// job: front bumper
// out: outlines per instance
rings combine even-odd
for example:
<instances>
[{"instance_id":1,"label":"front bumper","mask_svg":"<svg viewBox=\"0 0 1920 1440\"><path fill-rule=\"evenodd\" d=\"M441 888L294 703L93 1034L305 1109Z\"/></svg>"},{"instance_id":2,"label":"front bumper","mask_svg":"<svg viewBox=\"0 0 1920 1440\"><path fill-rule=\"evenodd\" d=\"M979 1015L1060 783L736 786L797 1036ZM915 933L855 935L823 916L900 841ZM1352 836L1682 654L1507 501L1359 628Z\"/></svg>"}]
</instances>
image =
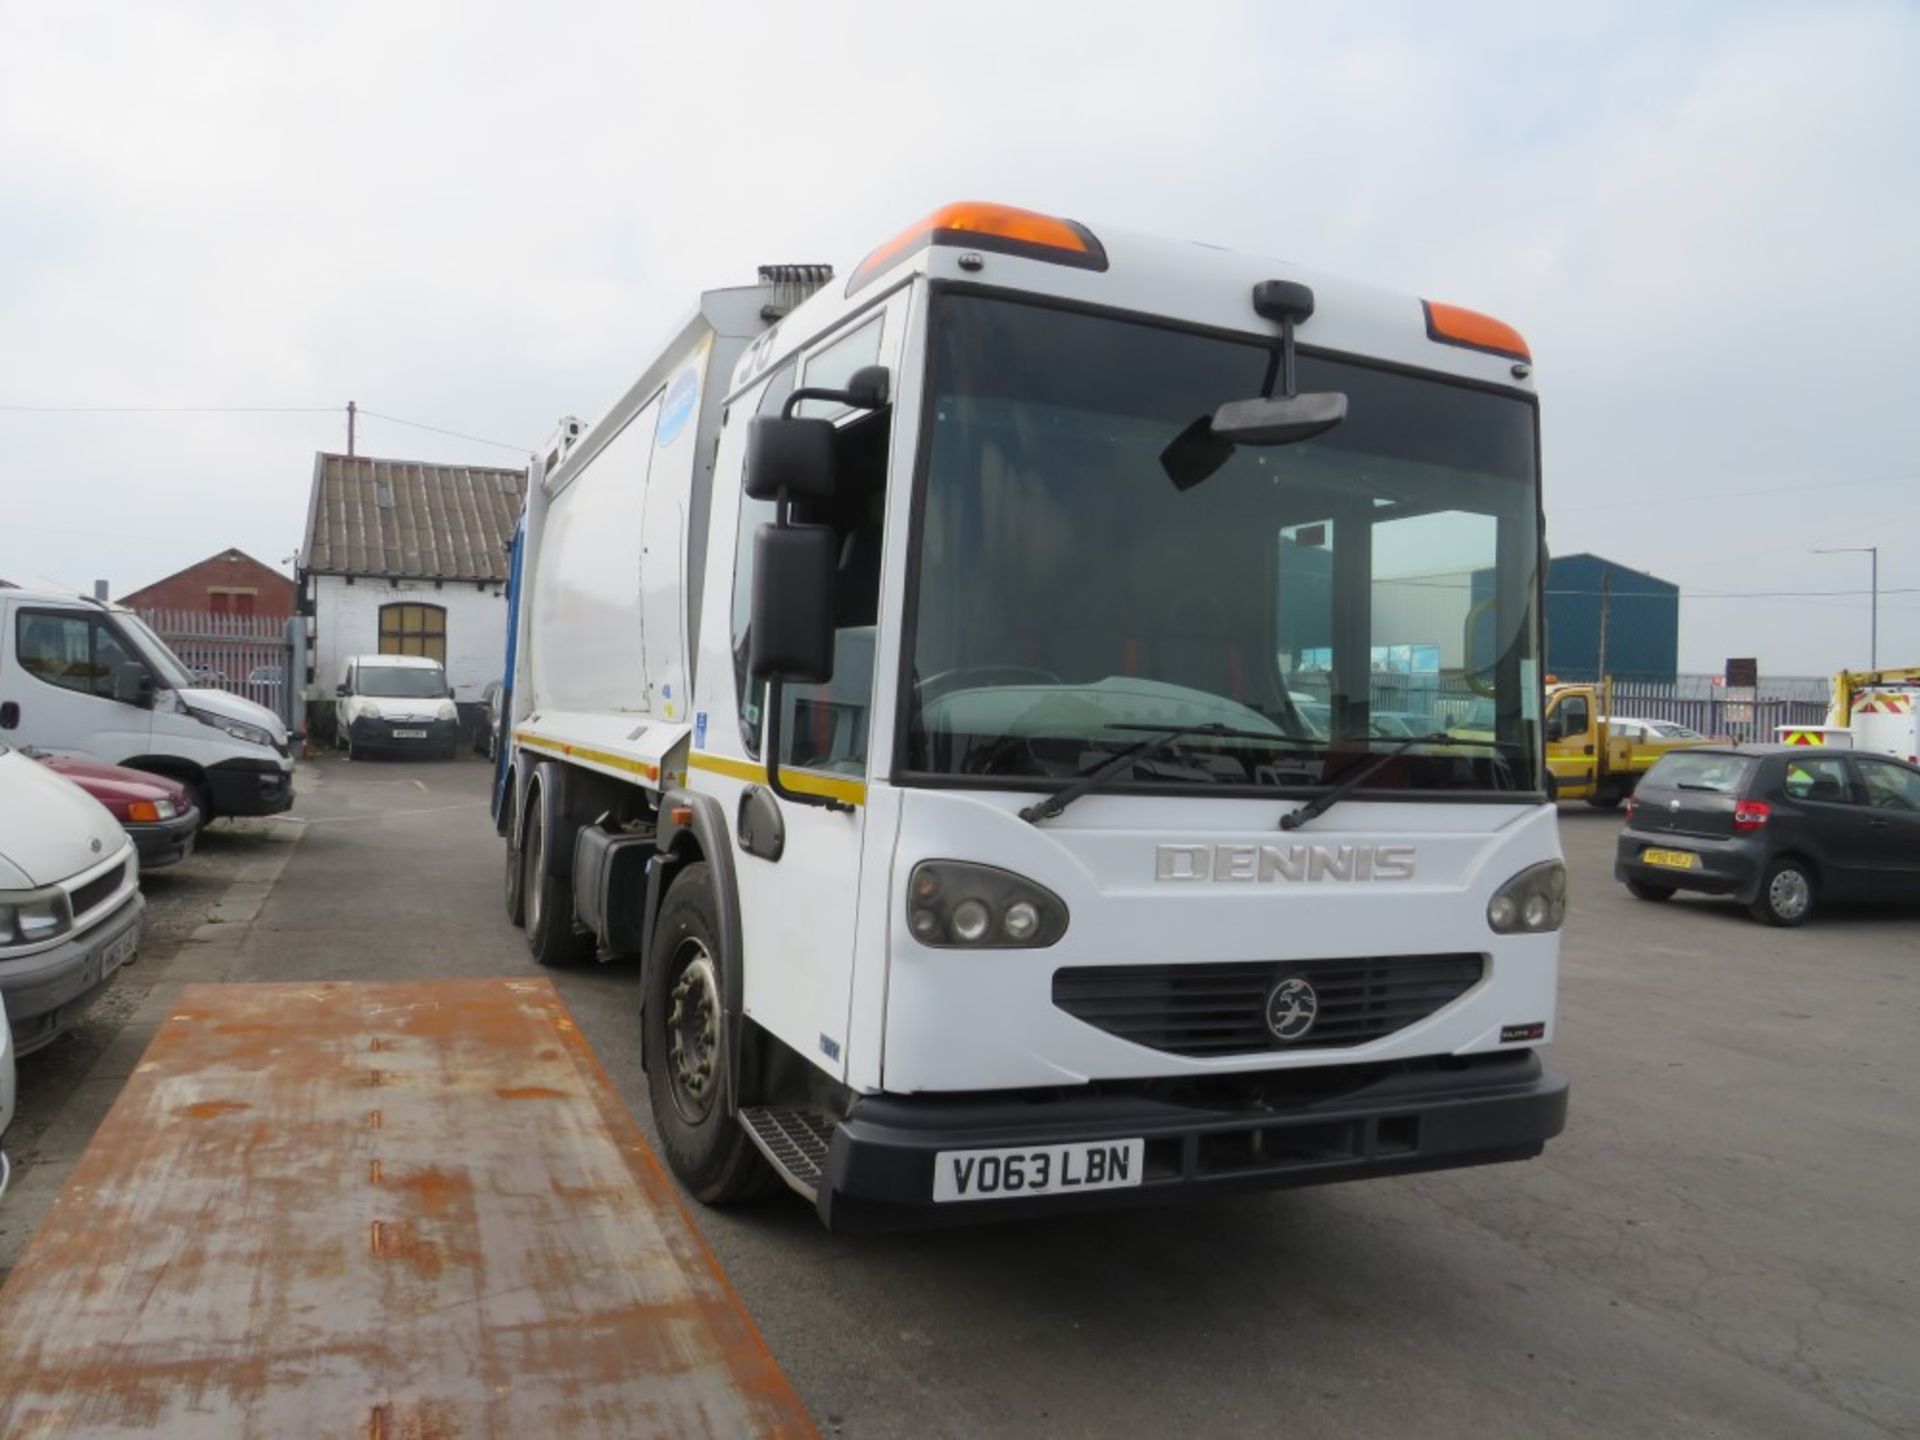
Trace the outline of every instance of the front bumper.
<instances>
[{"instance_id":1,"label":"front bumper","mask_svg":"<svg viewBox=\"0 0 1920 1440\"><path fill-rule=\"evenodd\" d=\"M142 873L179 863L191 854L201 821L198 809L190 807L184 814L169 821L146 823L128 823L123 826L135 844Z\"/></svg>"},{"instance_id":2,"label":"front bumper","mask_svg":"<svg viewBox=\"0 0 1920 1440\"><path fill-rule=\"evenodd\" d=\"M115 972L135 951L124 942L130 933L137 948L139 924L146 901L136 892L113 915L62 944L18 959L0 960L0 993L11 1028L16 1055L26 1055L43 1047L68 1029L109 984Z\"/></svg>"},{"instance_id":3,"label":"front bumper","mask_svg":"<svg viewBox=\"0 0 1920 1440\"><path fill-rule=\"evenodd\" d=\"M1623 829L1617 841L1615 879L1622 882L1629 880L1705 894L1734 896L1744 901L1752 901L1767 865L1764 839L1700 837ZM1640 857L1648 849L1688 852L1697 857L1694 868L1684 870L1646 864Z\"/></svg>"},{"instance_id":4,"label":"front bumper","mask_svg":"<svg viewBox=\"0 0 1920 1440\"><path fill-rule=\"evenodd\" d=\"M265 759L233 759L206 768L210 818L225 816L256 816L280 813L290 809L293 802L293 777L291 763Z\"/></svg>"},{"instance_id":5,"label":"front bumper","mask_svg":"<svg viewBox=\"0 0 1920 1440\"><path fill-rule=\"evenodd\" d=\"M459 720L397 721L363 716L354 720L348 729L357 750L427 751L436 752L448 750L456 746L459 734ZM402 737L400 731L410 732Z\"/></svg>"},{"instance_id":6,"label":"front bumper","mask_svg":"<svg viewBox=\"0 0 1920 1440\"><path fill-rule=\"evenodd\" d=\"M1326 1072L1291 1072L1294 1078L1322 1087L1318 1095L1220 1097L1208 1102L1096 1091L1030 1101L1016 1096L879 1096L860 1099L835 1129L816 1200L821 1219L836 1233L871 1233L1161 1202L1210 1194L1301 1186L1532 1158L1565 1127L1567 1079L1547 1073L1532 1051L1509 1051L1470 1059L1352 1068L1349 1087L1333 1092L1343 1078ZM1139 1186L1012 1199L941 1204L932 1199L938 1152L1136 1138L1145 1140L1145 1174Z\"/></svg>"}]
</instances>

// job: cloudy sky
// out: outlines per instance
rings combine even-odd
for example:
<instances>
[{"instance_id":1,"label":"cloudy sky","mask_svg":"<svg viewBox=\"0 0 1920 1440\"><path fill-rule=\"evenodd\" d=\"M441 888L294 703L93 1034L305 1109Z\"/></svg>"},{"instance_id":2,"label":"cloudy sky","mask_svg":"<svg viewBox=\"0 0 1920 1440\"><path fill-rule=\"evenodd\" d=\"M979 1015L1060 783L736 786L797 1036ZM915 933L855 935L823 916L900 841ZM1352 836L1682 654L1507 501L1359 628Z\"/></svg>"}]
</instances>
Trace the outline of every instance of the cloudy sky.
<instances>
[{"instance_id":1,"label":"cloudy sky","mask_svg":"<svg viewBox=\"0 0 1920 1440\"><path fill-rule=\"evenodd\" d=\"M1867 557L1809 555L1816 546L1881 545L1881 659L1920 664L1920 12L1910 3L1697 4L1358 6L1225 3L904 7L476 3L103 5L0 2L0 577L127 591L231 543L278 563L298 546L314 451L343 448L345 405L531 450L563 412L597 416L700 287L746 281L761 261L828 259L843 267L937 202L977 196L1265 253L1496 313L1529 336L1543 393L1550 539L1556 552L1595 550L1683 585L1682 668L1752 653L1775 675L1865 663ZM368 417L361 448L409 458L517 463L505 450Z\"/></svg>"}]
</instances>

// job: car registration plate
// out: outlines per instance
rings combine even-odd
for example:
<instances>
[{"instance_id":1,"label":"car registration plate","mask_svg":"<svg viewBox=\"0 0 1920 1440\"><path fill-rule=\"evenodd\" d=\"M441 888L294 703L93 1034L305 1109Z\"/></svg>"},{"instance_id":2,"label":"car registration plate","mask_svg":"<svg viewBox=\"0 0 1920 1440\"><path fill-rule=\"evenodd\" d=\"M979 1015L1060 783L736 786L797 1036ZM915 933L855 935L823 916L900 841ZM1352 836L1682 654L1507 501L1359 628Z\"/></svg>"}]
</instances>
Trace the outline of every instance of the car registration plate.
<instances>
[{"instance_id":1,"label":"car registration plate","mask_svg":"<svg viewBox=\"0 0 1920 1440\"><path fill-rule=\"evenodd\" d=\"M1691 852L1650 848L1643 851L1641 859L1647 865L1663 868L1686 870L1696 868L1698 861L1697 855Z\"/></svg>"},{"instance_id":2,"label":"car registration plate","mask_svg":"<svg viewBox=\"0 0 1920 1440\"><path fill-rule=\"evenodd\" d=\"M403 739L426 738L428 733L425 729L397 728L393 731L394 738Z\"/></svg>"},{"instance_id":3,"label":"car registration plate","mask_svg":"<svg viewBox=\"0 0 1920 1440\"><path fill-rule=\"evenodd\" d=\"M933 1199L938 1202L1002 1199L1017 1196L1048 1195L1140 1186L1144 1176L1144 1139L1135 1138L1109 1141L943 1152L936 1154Z\"/></svg>"},{"instance_id":4,"label":"car registration plate","mask_svg":"<svg viewBox=\"0 0 1920 1440\"><path fill-rule=\"evenodd\" d=\"M115 939L102 953L99 972L105 976L133 957L138 943L139 933L137 925Z\"/></svg>"}]
</instances>

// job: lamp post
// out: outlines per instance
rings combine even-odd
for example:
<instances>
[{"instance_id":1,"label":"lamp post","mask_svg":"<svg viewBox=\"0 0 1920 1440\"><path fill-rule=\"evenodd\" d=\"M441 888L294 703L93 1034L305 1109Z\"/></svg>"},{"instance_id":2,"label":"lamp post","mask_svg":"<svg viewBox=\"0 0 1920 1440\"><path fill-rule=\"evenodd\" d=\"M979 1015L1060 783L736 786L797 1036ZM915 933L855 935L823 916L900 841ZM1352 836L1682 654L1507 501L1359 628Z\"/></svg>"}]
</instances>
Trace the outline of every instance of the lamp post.
<instances>
[{"instance_id":1,"label":"lamp post","mask_svg":"<svg viewBox=\"0 0 1920 1440\"><path fill-rule=\"evenodd\" d=\"M1863 547L1817 547L1812 553L1824 554L1845 553L1867 553L1871 558L1870 665L1870 670L1877 670L1877 634L1878 568L1878 546Z\"/></svg>"}]
</instances>

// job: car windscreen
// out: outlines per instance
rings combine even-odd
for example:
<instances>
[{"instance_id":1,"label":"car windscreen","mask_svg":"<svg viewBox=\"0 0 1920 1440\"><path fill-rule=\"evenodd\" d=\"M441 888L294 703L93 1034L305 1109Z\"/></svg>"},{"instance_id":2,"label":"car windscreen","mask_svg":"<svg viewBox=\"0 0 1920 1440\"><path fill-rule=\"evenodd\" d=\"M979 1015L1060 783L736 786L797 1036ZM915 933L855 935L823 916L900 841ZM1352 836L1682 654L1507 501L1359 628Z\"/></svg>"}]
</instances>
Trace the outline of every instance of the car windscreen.
<instances>
[{"instance_id":1,"label":"car windscreen","mask_svg":"<svg viewBox=\"0 0 1920 1440\"><path fill-rule=\"evenodd\" d=\"M1707 791L1729 794L1738 792L1743 788L1754 763L1751 756L1716 753L1686 752L1670 754L1659 761L1647 775L1642 787Z\"/></svg>"},{"instance_id":2,"label":"car windscreen","mask_svg":"<svg viewBox=\"0 0 1920 1440\"><path fill-rule=\"evenodd\" d=\"M443 672L437 669L389 666L371 666L361 665L358 676L357 693L362 696L376 698L445 698L448 684Z\"/></svg>"}]
</instances>

